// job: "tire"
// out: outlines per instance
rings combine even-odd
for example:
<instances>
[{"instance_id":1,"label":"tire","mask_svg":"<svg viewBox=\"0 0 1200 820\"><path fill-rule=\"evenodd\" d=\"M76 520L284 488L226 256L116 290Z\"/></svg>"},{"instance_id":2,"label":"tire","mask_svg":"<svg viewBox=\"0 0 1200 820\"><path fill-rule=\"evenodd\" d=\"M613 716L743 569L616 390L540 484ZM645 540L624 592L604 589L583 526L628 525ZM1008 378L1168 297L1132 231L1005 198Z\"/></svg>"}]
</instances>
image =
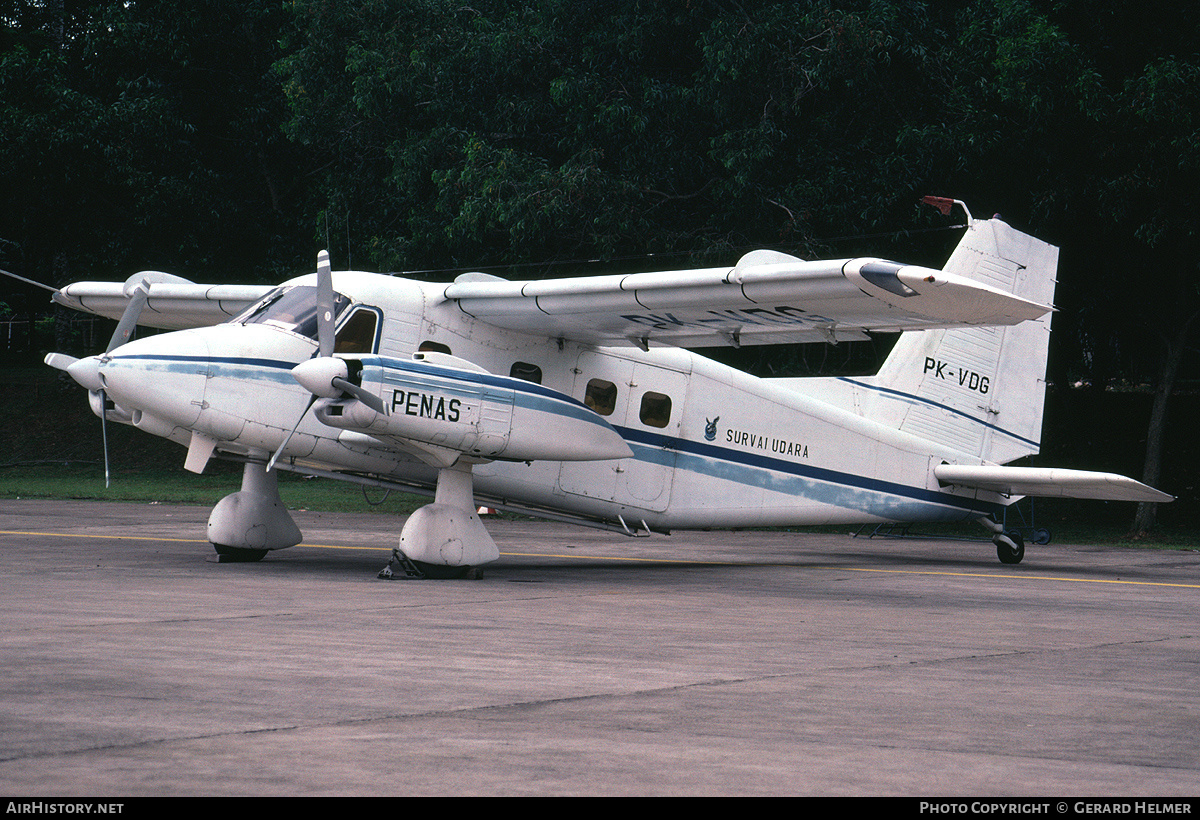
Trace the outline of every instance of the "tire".
<instances>
[{"instance_id":1,"label":"tire","mask_svg":"<svg viewBox=\"0 0 1200 820\"><path fill-rule=\"evenodd\" d=\"M998 558L1001 563L1011 565L1019 564L1022 560L1024 555L1025 549L1023 538L1019 532L1015 530L1009 530L1005 534L1016 546L1016 550L1001 542L996 545Z\"/></svg>"},{"instance_id":2,"label":"tire","mask_svg":"<svg viewBox=\"0 0 1200 820\"><path fill-rule=\"evenodd\" d=\"M471 566L452 566L432 564L415 560L411 562L423 573L425 579L477 579L482 577L482 572Z\"/></svg>"},{"instance_id":3,"label":"tire","mask_svg":"<svg viewBox=\"0 0 1200 820\"><path fill-rule=\"evenodd\" d=\"M218 563L253 562L261 561L267 555L268 550L238 548L215 544L212 544L218 556Z\"/></svg>"}]
</instances>

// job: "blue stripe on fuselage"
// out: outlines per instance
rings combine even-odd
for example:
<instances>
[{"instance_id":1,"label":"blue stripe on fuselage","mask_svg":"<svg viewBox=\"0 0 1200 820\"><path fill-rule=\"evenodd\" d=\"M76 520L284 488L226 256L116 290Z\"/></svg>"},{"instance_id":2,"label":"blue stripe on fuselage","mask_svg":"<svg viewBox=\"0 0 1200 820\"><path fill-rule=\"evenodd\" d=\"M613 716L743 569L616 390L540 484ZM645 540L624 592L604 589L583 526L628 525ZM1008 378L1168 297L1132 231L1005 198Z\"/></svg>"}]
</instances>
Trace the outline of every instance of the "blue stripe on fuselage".
<instances>
[{"instance_id":1,"label":"blue stripe on fuselage","mask_svg":"<svg viewBox=\"0 0 1200 820\"><path fill-rule=\"evenodd\" d=\"M970 511L992 512L998 509L997 505L876 478L793 462L760 454L728 449L721 446L618 426L617 431L632 445L639 460L662 465L669 465L670 457L662 454L673 452L677 454L675 469L682 469L772 491L807 497L846 508L865 510L897 506L891 499L903 499L903 503L931 504Z\"/></svg>"},{"instance_id":2,"label":"blue stripe on fuselage","mask_svg":"<svg viewBox=\"0 0 1200 820\"><path fill-rule=\"evenodd\" d=\"M908 504L934 505L967 511L994 512L1000 506L931 490L737 450L622 426L613 427L632 446L637 460L660 465L688 471L792 495L800 495L845 508L873 510ZM519 379L376 356L362 356L364 368L370 366L512 390L520 396L524 406L577 419L600 419L593 411L574 398L545 387ZM166 362L168 371L178 366L202 364L229 366L228 375L248 376L247 370L257 370L253 377L293 385L290 372L296 363L263 358L140 354L115 357L114 361ZM896 393L885 388L871 388Z\"/></svg>"},{"instance_id":3,"label":"blue stripe on fuselage","mask_svg":"<svg viewBox=\"0 0 1200 820\"><path fill-rule=\"evenodd\" d=\"M260 358L149 354L113 356L112 362L121 364L136 361L159 365L154 369L164 372L187 372L194 375L196 365L203 365L212 369L213 365L226 365L227 369L219 368L212 375L235 375L242 378L252 375L257 379L286 384L297 384L289 371L296 366L295 362Z\"/></svg>"}]
</instances>

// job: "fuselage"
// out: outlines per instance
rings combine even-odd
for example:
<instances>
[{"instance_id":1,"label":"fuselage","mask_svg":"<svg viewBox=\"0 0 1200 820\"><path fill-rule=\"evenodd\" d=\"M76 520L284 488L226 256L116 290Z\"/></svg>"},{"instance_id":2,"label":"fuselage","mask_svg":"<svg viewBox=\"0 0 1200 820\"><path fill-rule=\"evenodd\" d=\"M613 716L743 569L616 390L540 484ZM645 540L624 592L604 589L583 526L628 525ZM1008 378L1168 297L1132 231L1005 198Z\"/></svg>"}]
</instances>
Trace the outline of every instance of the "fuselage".
<instances>
[{"instance_id":1,"label":"fuselage","mask_svg":"<svg viewBox=\"0 0 1200 820\"><path fill-rule=\"evenodd\" d=\"M999 497L938 487L932 468L943 461L969 460L963 453L888 427L824 401L676 348L599 347L493 327L466 314L436 285L365 273L334 273L339 300L338 354L361 362L361 386L377 393L391 412L435 424L452 450L457 439L454 425L485 423L465 416L452 375L456 358L487 371L472 378L473 395L504 394L507 410L526 408L579 421L595 413L623 439L633 456L558 460L475 456L475 494L482 501L632 530L961 519L995 511ZM152 336L117 348L100 368L110 397L137 428L189 445L195 433L216 441L218 450L262 460L277 449L297 420L306 416L282 453L286 467L369 476L432 488L445 445L408 445L369 423L374 412L357 402L348 412L361 421L334 428L307 410L311 395L292 377L291 368L315 355L314 327L303 314L301 291L313 277L300 277L274 296L275 301L225 324ZM406 368L419 350L448 367L445 385L413 389ZM527 452L538 452L536 437L570 437L578 429L549 422L521 428ZM569 450L571 442L549 442L544 451ZM552 393L571 398L554 404Z\"/></svg>"}]
</instances>

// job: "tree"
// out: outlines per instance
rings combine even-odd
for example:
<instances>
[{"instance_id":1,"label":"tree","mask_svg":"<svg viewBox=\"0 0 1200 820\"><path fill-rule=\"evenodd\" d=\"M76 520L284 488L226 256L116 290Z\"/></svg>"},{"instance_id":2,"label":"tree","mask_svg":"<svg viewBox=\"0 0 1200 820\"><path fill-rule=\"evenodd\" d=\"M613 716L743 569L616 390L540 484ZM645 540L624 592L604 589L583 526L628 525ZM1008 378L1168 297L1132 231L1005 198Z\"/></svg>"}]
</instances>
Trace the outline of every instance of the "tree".
<instances>
[{"instance_id":1,"label":"tree","mask_svg":"<svg viewBox=\"0 0 1200 820\"><path fill-rule=\"evenodd\" d=\"M283 135L284 96L273 70L280 29L289 18L277 3L212 0L204 3L72 2L63 14L51 14L53 4L11 3L0 31L8 46L0 57L0 119L7 137L0 149L0 177L7 190L23 192L0 207L0 236L16 244L11 249L26 274L56 283L87 276L112 279L146 267L203 270L206 277L246 278L250 275L273 277L311 263L311 242L297 242L304 216L288 198L296 182L297 150Z\"/></svg>"},{"instance_id":2,"label":"tree","mask_svg":"<svg viewBox=\"0 0 1200 820\"><path fill-rule=\"evenodd\" d=\"M896 0L626 2L392 0L271 2L0 1L0 183L23 196L0 203L0 257L36 278L57 282L92 274L108 279L152 266L228 280L277 279L309 266L319 244L350 265L387 270L573 263L555 273L590 270L580 259L605 259L605 269L730 263L748 249L766 246L805 256L881 253L933 265L944 259L956 236L899 229L945 227L914 204L923 193L951 194L1062 246L1054 376L1154 383L1157 397L1147 440L1147 476L1153 480L1172 387L1190 365L1188 346L1200 308L1195 286L1198 114L1192 98L1200 72L1200 13L1187 3L1134 9L1114 0L973 0L965 5Z\"/></svg>"},{"instance_id":3,"label":"tree","mask_svg":"<svg viewBox=\"0 0 1200 820\"><path fill-rule=\"evenodd\" d=\"M1132 225L1139 262L1130 265L1123 285L1139 290L1138 326L1122 328L1135 339L1149 335L1159 342L1148 358L1158 365L1153 372L1154 398L1146 440L1146 453L1143 480L1154 485L1160 480L1169 401L1200 316L1200 241L1193 217L1200 202L1200 114L1193 99L1200 76L1200 52L1185 60L1167 56L1151 61L1114 96L1114 112L1108 121L1118 123L1127 140L1117 173L1102 188L1112 221L1118 224ZM1132 530L1135 535L1143 535L1156 524L1157 504L1139 503Z\"/></svg>"},{"instance_id":4,"label":"tree","mask_svg":"<svg viewBox=\"0 0 1200 820\"><path fill-rule=\"evenodd\" d=\"M1150 383L1154 396L1147 430L1143 480L1156 485L1162 474L1168 407L1200 318L1200 289L1197 278L1200 250L1194 217L1200 198L1200 114L1195 103L1195 88L1200 76L1200 12L1191 4L1170 4L1138 10L1116 2L1086 3L1062 3L1054 13L1082 49L1094 56L1094 87L1079 101L1092 126L1086 133L1087 151L1077 151L1078 165L1059 199L1058 220L1073 219L1076 244L1092 250L1087 279L1088 325L1079 330L1097 348L1106 348L1118 356L1117 368L1130 381ZM1131 529L1134 535L1143 535L1156 523L1157 505L1140 503Z\"/></svg>"}]
</instances>

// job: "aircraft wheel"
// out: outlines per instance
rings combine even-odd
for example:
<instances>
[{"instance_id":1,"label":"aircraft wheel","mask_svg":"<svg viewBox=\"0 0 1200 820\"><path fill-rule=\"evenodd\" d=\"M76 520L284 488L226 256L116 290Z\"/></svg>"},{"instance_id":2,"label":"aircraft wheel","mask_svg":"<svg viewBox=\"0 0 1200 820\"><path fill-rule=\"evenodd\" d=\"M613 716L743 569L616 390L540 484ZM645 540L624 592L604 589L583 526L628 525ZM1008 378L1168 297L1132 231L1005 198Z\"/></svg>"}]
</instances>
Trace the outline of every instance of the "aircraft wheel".
<instances>
[{"instance_id":1,"label":"aircraft wheel","mask_svg":"<svg viewBox=\"0 0 1200 820\"><path fill-rule=\"evenodd\" d=\"M1001 563L1013 565L1020 563L1023 558L1025 550L1024 541L1020 533L1016 530L1010 530L1004 534L1012 541L1016 548L1015 549L1003 543L997 543L997 556Z\"/></svg>"},{"instance_id":2,"label":"aircraft wheel","mask_svg":"<svg viewBox=\"0 0 1200 820\"><path fill-rule=\"evenodd\" d=\"M1051 530L1044 528L1038 528L1033 533L1034 544L1043 545L1050 543L1051 537Z\"/></svg>"},{"instance_id":3,"label":"aircraft wheel","mask_svg":"<svg viewBox=\"0 0 1200 820\"><path fill-rule=\"evenodd\" d=\"M422 572L426 579L465 579L476 580L482 578L482 572L479 568L471 566L451 566L432 564L415 560L411 563Z\"/></svg>"},{"instance_id":4,"label":"aircraft wheel","mask_svg":"<svg viewBox=\"0 0 1200 820\"><path fill-rule=\"evenodd\" d=\"M267 554L269 550L261 549L249 549L232 547L216 544L212 544L218 556L218 562L223 563L246 562L256 562L262 560Z\"/></svg>"}]
</instances>

